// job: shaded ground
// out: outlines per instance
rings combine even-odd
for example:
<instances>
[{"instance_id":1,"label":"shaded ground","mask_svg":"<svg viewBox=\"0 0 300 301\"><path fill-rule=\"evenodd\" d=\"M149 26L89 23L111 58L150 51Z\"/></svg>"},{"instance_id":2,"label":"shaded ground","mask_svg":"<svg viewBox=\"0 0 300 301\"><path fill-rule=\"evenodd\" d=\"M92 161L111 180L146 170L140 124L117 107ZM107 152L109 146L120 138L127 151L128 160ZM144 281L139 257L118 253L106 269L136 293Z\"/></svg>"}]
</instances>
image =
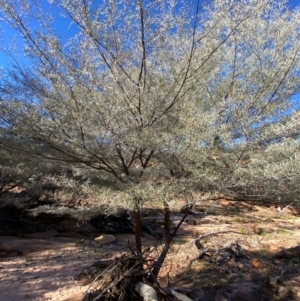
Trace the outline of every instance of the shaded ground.
<instances>
[{"instance_id":1,"label":"shaded ground","mask_svg":"<svg viewBox=\"0 0 300 301\"><path fill-rule=\"evenodd\" d=\"M221 200L215 201L197 202L194 212L182 226L160 274L160 281L164 284L170 283L174 288L182 289L195 300L207 301L244 300L300 300L300 217L287 210L283 215L279 215L276 208L257 206L245 203ZM55 230L49 222L42 232L24 234L20 237L12 236L0 236L0 299L4 301L20 300L79 301L89 285L81 285L82 281L77 280L76 275L96 261L116 258L128 250L128 243L134 245L134 234L116 234L116 241L102 245L93 240L98 234L87 224L78 225L74 221L60 220L55 223L64 226L63 231ZM161 247L161 241L145 233L143 243L150 257L156 257ZM151 209L146 212L150 217L144 218L151 220L151 225L157 234L164 232L161 224L162 216L156 213L157 225L151 219ZM197 248L192 240L204 234L220 232L219 234L207 236L200 240ZM181 214L175 213L172 218L175 225L180 219ZM36 225L37 229L44 224ZM201 254L199 259L193 260Z\"/></svg>"}]
</instances>

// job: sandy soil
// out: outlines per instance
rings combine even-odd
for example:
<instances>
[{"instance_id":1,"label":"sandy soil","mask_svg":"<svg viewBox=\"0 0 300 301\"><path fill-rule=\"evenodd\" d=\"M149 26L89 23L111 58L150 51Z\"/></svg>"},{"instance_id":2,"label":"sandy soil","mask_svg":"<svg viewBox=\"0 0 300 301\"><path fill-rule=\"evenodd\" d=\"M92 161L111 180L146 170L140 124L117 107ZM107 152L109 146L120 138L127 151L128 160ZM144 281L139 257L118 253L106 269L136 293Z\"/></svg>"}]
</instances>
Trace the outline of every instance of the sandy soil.
<instances>
[{"instance_id":1,"label":"sandy soil","mask_svg":"<svg viewBox=\"0 0 300 301\"><path fill-rule=\"evenodd\" d=\"M249 291L249 282L256 290L262 280L278 277L276 284L276 293L268 295L269 300L300 300L300 281L299 272L300 254L295 254L285 259L276 259L275 254L280 251L300 245L300 218L287 211L284 215L279 215L275 208L268 208L223 201L206 204L204 210L189 217L183 225L170 252L160 275L160 280L164 283L171 282L175 287L184 288L196 300L210 300L219 301L226 296L232 300L242 300L239 294L244 294L243 300L261 300L253 298L253 293ZM81 299L88 286L83 286L77 281L73 277L96 261L102 259L112 259L126 251L128 243L134 243L133 235L118 235L115 242L102 245L94 241L92 237L88 239L65 232L64 236L54 231L36 233L28 237L20 238L9 236L0 236L0 300L5 301L23 300L38 301L76 301ZM216 250L220 250L230 242L239 244L246 255L240 260L231 260L221 263L210 254L217 254ZM200 254L198 249L190 242L203 233L224 232L201 241L204 247L211 251L205 258L191 262L194 257ZM143 245L153 246L151 255L155 257L159 249L158 242L148 236L143 241ZM179 216L174 216L174 222L179 221Z\"/></svg>"},{"instance_id":2,"label":"sandy soil","mask_svg":"<svg viewBox=\"0 0 300 301\"><path fill-rule=\"evenodd\" d=\"M35 301L60 301L64 300L75 301L81 299L88 286L81 286L78 282L74 280L74 276L98 260L113 258L121 254L127 248L121 235L118 242L102 245L91 239L76 238L60 236L54 231L43 233L36 233L35 237L44 237L43 239L37 238L18 238L11 236L4 236L0 237L0 280L0 301L26 300Z\"/></svg>"}]
</instances>

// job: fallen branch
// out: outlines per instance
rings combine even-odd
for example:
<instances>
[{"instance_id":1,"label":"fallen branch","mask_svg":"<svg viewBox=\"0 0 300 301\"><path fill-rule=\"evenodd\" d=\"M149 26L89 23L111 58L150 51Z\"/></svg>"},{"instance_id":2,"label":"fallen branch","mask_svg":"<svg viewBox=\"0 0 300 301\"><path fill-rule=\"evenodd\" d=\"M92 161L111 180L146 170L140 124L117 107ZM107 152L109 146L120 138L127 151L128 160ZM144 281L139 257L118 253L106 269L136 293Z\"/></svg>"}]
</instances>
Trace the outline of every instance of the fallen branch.
<instances>
[{"instance_id":1,"label":"fallen branch","mask_svg":"<svg viewBox=\"0 0 300 301\"><path fill-rule=\"evenodd\" d=\"M227 230L229 231L218 231L204 234L199 236L190 243L193 243L198 242L204 238L211 236L218 235L218 234L233 233L240 234L239 232L235 231Z\"/></svg>"},{"instance_id":2,"label":"fallen branch","mask_svg":"<svg viewBox=\"0 0 300 301\"><path fill-rule=\"evenodd\" d=\"M151 301L155 300L156 301L158 300L156 292L154 288L148 285L141 282L139 282L135 284L135 290L142 298L143 296L144 301Z\"/></svg>"},{"instance_id":3,"label":"fallen branch","mask_svg":"<svg viewBox=\"0 0 300 301\"><path fill-rule=\"evenodd\" d=\"M280 207L279 205L277 209L280 214L283 214L285 210L286 209L293 205L293 203L290 204L282 208L281 209L281 205Z\"/></svg>"},{"instance_id":4,"label":"fallen branch","mask_svg":"<svg viewBox=\"0 0 300 301\"><path fill-rule=\"evenodd\" d=\"M215 231L217 232L208 233L201 235L195 239L191 241L191 244L194 244L195 246L198 250L202 249L199 255L190 260L189 267L191 267L192 263L197 260L202 258L206 253L209 249L204 249L200 242L200 240L202 240L204 238L216 235L228 233L235 233L240 234L239 232L233 231Z\"/></svg>"},{"instance_id":5,"label":"fallen branch","mask_svg":"<svg viewBox=\"0 0 300 301\"><path fill-rule=\"evenodd\" d=\"M154 301L158 300L158 298L155 290L152 286L145 284L141 282L137 282L135 286L135 291L138 292L141 297L143 297L144 301ZM159 292L165 294L163 295L175 297L180 300L183 301L193 301L193 300L185 295L178 292L169 287L161 288L160 286L159 291Z\"/></svg>"},{"instance_id":6,"label":"fallen branch","mask_svg":"<svg viewBox=\"0 0 300 301\"><path fill-rule=\"evenodd\" d=\"M85 293L80 301L84 301L86 297L87 296L89 291L92 286L98 279L103 278L101 277L109 272L112 272L117 266L116 264L115 267L114 265L112 269L111 266L109 266L97 276L96 277L90 284Z\"/></svg>"},{"instance_id":7,"label":"fallen branch","mask_svg":"<svg viewBox=\"0 0 300 301\"><path fill-rule=\"evenodd\" d=\"M110 284L109 286L105 287L106 288L102 290L102 292L95 298L91 300L94 301L100 300L103 295L111 288L115 286L120 282L126 277L131 274L132 271L135 270L136 267L139 266L139 262L138 264L134 266L130 269L127 271L117 279Z\"/></svg>"},{"instance_id":8,"label":"fallen branch","mask_svg":"<svg viewBox=\"0 0 300 301\"><path fill-rule=\"evenodd\" d=\"M118 259L100 274L96 277L87 290L81 301L86 300L96 301L99 300L106 300L106 296L110 296L111 300L131 300L131 296L132 290L127 289L133 284L139 281L139 279L143 273L141 269L141 258L140 254L135 253L133 256L125 255ZM92 285L99 280L100 280L98 284L94 286L92 291L90 293L89 291Z\"/></svg>"},{"instance_id":9,"label":"fallen branch","mask_svg":"<svg viewBox=\"0 0 300 301\"><path fill-rule=\"evenodd\" d=\"M165 287L167 288L163 288L164 292L169 295L171 295L182 301L193 301L193 300L185 295L178 292L169 287Z\"/></svg>"},{"instance_id":10,"label":"fallen branch","mask_svg":"<svg viewBox=\"0 0 300 301\"><path fill-rule=\"evenodd\" d=\"M141 252L141 239L140 216L137 209L135 213L136 237L136 249L130 248L134 256L124 256L118 260L94 279L93 283L101 277L101 281L93 291L89 293L87 291L82 300L86 300L88 299L93 301L102 300L106 300L105 297L109 296L110 300L122 300L135 299L137 295L133 294L136 292L142 297L144 301L157 301L158 299L157 294L163 295L165 300L174 300L174 298L184 301L192 301L188 297L173 290L171 288L163 289L158 282L157 278L160 270L169 251L171 245L180 227L188 215L188 213L185 214L175 228L172 234L170 232L170 211L167 206L165 209L165 232L166 238L164 247L157 260L152 266L148 266L148 268L143 267L143 263L147 262L144 256ZM142 282L143 276L146 280L147 284ZM134 285L134 289L132 289L132 284Z\"/></svg>"}]
</instances>

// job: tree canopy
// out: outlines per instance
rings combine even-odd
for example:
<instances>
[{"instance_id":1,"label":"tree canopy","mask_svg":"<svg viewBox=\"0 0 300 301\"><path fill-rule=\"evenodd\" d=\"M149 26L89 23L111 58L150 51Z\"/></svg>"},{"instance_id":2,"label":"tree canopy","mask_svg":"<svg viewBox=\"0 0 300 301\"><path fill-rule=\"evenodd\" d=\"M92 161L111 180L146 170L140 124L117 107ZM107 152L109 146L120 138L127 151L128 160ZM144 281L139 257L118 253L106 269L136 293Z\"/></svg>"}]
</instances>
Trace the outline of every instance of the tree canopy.
<instances>
[{"instance_id":1,"label":"tree canopy","mask_svg":"<svg viewBox=\"0 0 300 301\"><path fill-rule=\"evenodd\" d=\"M90 0L51 0L47 10L37 1L4 0L0 4L0 20L14 28L23 40L21 49L12 45L4 49L13 59L11 66L1 70L0 89L0 145L3 149L32 154L44 160L67 163L73 166L84 166L102 176L113 177L124 183L135 184L163 179L184 179L184 185L203 190L217 190L237 197L262 198L283 194L294 197L299 192L300 168L299 154L300 114L297 101L299 90L300 52L300 9L289 10L283 0L214 0L204 4L199 0L182 1L178 0L104 0L99 2ZM68 37L61 37L51 12L54 8L59 10L76 30ZM26 62L19 59L26 56Z\"/></svg>"}]
</instances>

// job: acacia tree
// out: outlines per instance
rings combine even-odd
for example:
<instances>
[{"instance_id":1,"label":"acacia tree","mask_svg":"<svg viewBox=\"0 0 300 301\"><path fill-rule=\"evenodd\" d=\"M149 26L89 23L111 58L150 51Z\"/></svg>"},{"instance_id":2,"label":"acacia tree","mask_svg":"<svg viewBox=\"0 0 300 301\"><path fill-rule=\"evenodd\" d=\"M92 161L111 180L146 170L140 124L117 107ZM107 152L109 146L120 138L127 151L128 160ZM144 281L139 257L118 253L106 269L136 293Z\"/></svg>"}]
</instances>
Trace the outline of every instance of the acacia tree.
<instances>
[{"instance_id":1,"label":"acacia tree","mask_svg":"<svg viewBox=\"0 0 300 301\"><path fill-rule=\"evenodd\" d=\"M277 193L279 189L294 195L299 179L299 138L300 118L294 96L299 92L300 9L288 10L284 2L276 0L216 0L204 5L201 1L159 0L103 0L99 4L91 0L52 0L47 10L37 1L6 0L0 3L1 20L15 29L23 39L22 56L27 58L26 63L20 61L13 48L4 49L13 57L12 67L2 70L0 92L1 124L1 147L26 152L48 160L57 160L85 166L102 174L111 175L122 182L138 183L151 179L171 177L176 178L185 177L184 185L205 190L217 190L241 197L265 196ZM56 19L50 15L52 8L59 9L75 32L72 36L62 38L56 30Z\"/></svg>"}]
</instances>

